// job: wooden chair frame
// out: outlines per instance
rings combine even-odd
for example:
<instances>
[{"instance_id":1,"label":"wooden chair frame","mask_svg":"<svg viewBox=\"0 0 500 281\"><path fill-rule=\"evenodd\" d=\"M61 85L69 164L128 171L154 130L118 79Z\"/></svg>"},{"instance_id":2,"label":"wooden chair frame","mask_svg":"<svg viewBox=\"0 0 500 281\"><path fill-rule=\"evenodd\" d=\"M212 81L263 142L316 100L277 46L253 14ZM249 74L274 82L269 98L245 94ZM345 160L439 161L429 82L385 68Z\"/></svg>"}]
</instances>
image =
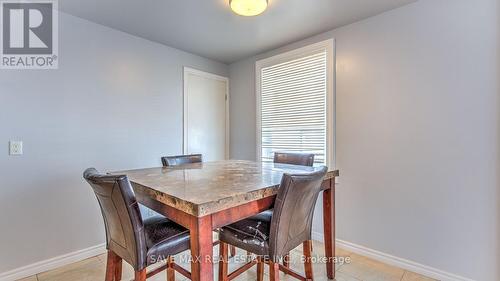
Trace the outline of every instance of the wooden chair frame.
<instances>
[{"instance_id":1,"label":"wooden chair frame","mask_svg":"<svg viewBox=\"0 0 500 281\"><path fill-rule=\"evenodd\" d=\"M234 271L228 274L228 245L221 242L219 246L221 258L219 262L219 281L231 281L255 265L257 265L257 281L263 281L264 271L264 264L268 264L270 268L270 281L279 281L279 272L281 271L301 281L313 281L313 271L311 258L312 240L303 241L303 252L305 257L306 257L304 265L305 271L305 276L289 268L289 260L286 266L258 256ZM285 259L289 259L289 254L283 258Z\"/></svg>"},{"instance_id":2,"label":"wooden chair frame","mask_svg":"<svg viewBox=\"0 0 500 281\"><path fill-rule=\"evenodd\" d=\"M168 256L166 264L155 269L147 273L146 268L139 271L135 271L134 281L144 281L154 275L162 271L166 270L167 281L175 281L175 273L176 271L191 280L191 273L175 263L173 256ZM108 249L107 258L105 281L120 281L122 276L122 265L123 261L121 257L120 257L112 251Z\"/></svg>"}]
</instances>

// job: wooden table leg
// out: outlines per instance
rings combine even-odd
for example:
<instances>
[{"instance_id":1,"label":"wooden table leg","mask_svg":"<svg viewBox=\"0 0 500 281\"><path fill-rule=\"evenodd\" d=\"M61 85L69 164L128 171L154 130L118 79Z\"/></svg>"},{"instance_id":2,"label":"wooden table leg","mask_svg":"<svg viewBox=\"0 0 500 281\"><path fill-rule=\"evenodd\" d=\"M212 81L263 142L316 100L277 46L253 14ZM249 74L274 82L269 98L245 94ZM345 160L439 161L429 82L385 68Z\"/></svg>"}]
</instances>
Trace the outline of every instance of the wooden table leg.
<instances>
[{"instance_id":1,"label":"wooden table leg","mask_svg":"<svg viewBox=\"0 0 500 281\"><path fill-rule=\"evenodd\" d=\"M323 211L324 229L325 251L326 256L327 260L326 264L327 276L330 280L335 278L335 265L334 261L335 255L335 177L330 180L330 188L325 190L323 193Z\"/></svg>"},{"instance_id":2,"label":"wooden table leg","mask_svg":"<svg viewBox=\"0 0 500 281\"><path fill-rule=\"evenodd\" d=\"M190 229L190 240L192 260L191 267L191 271L192 281L213 281L213 255L212 220L210 215L199 218L193 218Z\"/></svg>"}]
</instances>

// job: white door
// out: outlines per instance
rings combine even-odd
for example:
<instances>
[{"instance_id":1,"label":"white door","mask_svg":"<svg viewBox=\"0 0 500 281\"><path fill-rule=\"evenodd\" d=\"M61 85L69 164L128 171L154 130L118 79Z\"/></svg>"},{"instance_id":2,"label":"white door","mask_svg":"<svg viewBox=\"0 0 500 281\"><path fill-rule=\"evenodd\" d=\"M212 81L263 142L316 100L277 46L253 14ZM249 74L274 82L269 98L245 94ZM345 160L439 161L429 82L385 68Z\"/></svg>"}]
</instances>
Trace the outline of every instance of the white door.
<instances>
[{"instance_id":1,"label":"white door","mask_svg":"<svg viewBox=\"0 0 500 281\"><path fill-rule=\"evenodd\" d=\"M229 126L228 121L228 78L219 76L212 74L189 68L184 68L184 153L189 154L202 153L204 161L214 161L228 159L228 130Z\"/></svg>"}]
</instances>

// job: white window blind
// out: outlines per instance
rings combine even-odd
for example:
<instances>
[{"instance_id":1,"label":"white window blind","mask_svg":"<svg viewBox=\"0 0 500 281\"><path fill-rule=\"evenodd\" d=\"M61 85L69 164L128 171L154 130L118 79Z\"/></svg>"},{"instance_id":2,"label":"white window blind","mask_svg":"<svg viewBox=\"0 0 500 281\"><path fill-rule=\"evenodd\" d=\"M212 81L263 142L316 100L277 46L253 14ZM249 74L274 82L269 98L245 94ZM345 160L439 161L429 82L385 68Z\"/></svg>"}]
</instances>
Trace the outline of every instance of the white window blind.
<instances>
[{"instance_id":1,"label":"white window blind","mask_svg":"<svg viewBox=\"0 0 500 281\"><path fill-rule=\"evenodd\" d=\"M315 153L315 163L326 164L327 134L327 126L326 122L327 110L326 106L327 98L327 50L323 49L297 57L288 61L260 68L260 111L261 161L273 161L274 152L292 152Z\"/></svg>"}]
</instances>

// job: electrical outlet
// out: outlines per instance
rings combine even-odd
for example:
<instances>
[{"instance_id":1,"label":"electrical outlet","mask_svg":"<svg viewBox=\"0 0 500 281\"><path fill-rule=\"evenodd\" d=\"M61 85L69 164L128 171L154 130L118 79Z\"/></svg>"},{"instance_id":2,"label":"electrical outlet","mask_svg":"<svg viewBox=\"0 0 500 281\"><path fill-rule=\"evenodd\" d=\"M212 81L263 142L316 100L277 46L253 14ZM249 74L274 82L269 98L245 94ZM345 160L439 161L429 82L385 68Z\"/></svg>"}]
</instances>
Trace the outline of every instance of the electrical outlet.
<instances>
[{"instance_id":1,"label":"electrical outlet","mask_svg":"<svg viewBox=\"0 0 500 281\"><path fill-rule=\"evenodd\" d=\"M21 141L10 141L9 144L9 154L12 155L22 155L23 153L23 142Z\"/></svg>"}]
</instances>

